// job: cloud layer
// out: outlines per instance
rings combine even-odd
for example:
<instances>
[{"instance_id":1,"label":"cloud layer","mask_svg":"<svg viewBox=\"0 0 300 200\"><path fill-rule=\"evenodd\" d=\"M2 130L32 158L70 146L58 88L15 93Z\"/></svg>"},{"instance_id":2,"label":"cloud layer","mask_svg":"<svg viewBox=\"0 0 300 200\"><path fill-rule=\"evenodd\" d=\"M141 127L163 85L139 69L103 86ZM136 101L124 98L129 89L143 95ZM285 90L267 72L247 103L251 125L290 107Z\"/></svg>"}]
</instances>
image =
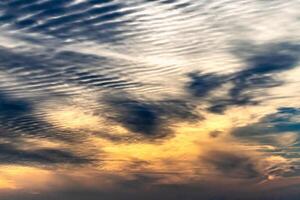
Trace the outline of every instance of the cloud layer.
<instances>
[{"instance_id":1,"label":"cloud layer","mask_svg":"<svg viewBox=\"0 0 300 200\"><path fill-rule=\"evenodd\" d=\"M0 199L7 199L99 199L217 199L296 199L299 195L299 158L299 65L300 61L299 6L297 0L283 1L212 1L208 2L188 0L128 1L110 0L2 0L0 6Z\"/></svg>"}]
</instances>

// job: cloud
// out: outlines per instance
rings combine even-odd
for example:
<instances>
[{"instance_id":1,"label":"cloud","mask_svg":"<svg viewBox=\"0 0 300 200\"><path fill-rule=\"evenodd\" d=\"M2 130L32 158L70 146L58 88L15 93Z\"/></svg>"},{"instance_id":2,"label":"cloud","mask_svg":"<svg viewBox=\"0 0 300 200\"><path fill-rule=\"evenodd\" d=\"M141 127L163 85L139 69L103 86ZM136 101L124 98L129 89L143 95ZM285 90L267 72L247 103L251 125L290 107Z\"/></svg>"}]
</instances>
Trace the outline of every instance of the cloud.
<instances>
[{"instance_id":1,"label":"cloud","mask_svg":"<svg viewBox=\"0 0 300 200\"><path fill-rule=\"evenodd\" d=\"M277 109L277 112L270 114L269 114L264 117L258 122L245 126L234 129L232 132L236 137L245 137L249 138L253 137L253 139L258 136L263 136L275 134L278 136L281 134L293 132L298 134L299 132L300 134L300 123L299 119L300 115L300 110L299 108L287 107L282 107Z\"/></svg>"},{"instance_id":2,"label":"cloud","mask_svg":"<svg viewBox=\"0 0 300 200\"><path fill-rule=\"evenodd\" d=\"M104 88L117 88L135 85L138 84L120 77L118 74L112 74L109 69L114 66L109 59L104 57L81 53L70 51L55 51L51 49L45 49L22 51L12 48L0 47L0 69L7 73L6 78L13 75L17 79L16 84L26 85L26 93L35 93L39 90L39 94L50 95L68 95L71 89L76 86L87 87L97 89L101 87ZM22 90L21 86L17 85L16 88L11 88ZM13 70L14 74L9 73Z\"/></svg>"},{"instance_id":3,"label":"cloud","mask_svg":"<svg viewBox=\"0 0 300 200\"><path fill-rule=\"evenodd\" d=\"M244 178L254 178L261 177L263 176L259 170L258 171L256 164L258 163L252 157L235 152L217 151L212 151L205 155L205 156L204 162L205 161L219 172L227 177Z\"/></svg>"},{"instance_id":4,"label":"cloud","mask_svg":"<svg viewBox=\"0 0 300 200\"><path fill-rule=\"evenodd\" d=\"M99 0L1 0L0 5L0 27L4 37L0 55L0 166L8 165L13 172L12 181L26 180L27 187L13 190L11 195L3 198L4 192L0 191L0 199L14 200L19 199L133 199L215 199L264 199L299 199L299 184L294 191L289 188L283 193L264 190L263 184L253 188L264 174L276 175L284 173L285 168L275 162L288 162L298 159L299 131L298 108L282 108L256 123L234 129L231 135L227 135L227 128L244 122L243 110L234 114L236 121L231 120L232 115L224 116L208 115L208 121L200 122L203 118L198 112L203 104L211 112L221 114L233 107L260 104L268 95L268 89L286 84L280 74L297 67L299 59L299 46L291 42L266 43L261 45L247 43L237 44L231 53L239 60L232 59L228 52L230 41L246 38L262 41L278 41L282 38L297 39L297 24L293 18L297 13L296 1L264 3L253 1L223 1L204 3L200 1L172 0L145 1ZM49 174L58 172L59 179L54 183L43 177L38 177L47 186L45 190L36 191L34 185L38 182L23 177L18 180L18 175L27 173L21 169L16 170L13 165L32 166L34 172L40 166L50 166ZM259 150L265 144L275 148L268 151L270 162L261 168L262 161L255 155L243 154L249 143ZM240 59L243 67L229 74L227 63L237 63ZM182 95L181 81L186 80L185 73L190 80L185 89L190 93L187 97ZM95 171L87 165L93 161L88 153L104 159L96 163ZM168 172L172 183L183 181L188 183L170 184L161 184ZM205 66L213 66L212 70L219 69L220 73L204 73ZM115 176L127 174L124 181L114 177L102 178L111 173ZM77 165L82 165L89 174L82 174ZM0 172L0 185L3 184L2 175L6 178L6 172ZM234 144L244 146L238 151L233 149ZM118 182L116 186L106 189L112 182ZM74 173L77 181L69 177L69 173ZM65 163L73 167L64 171ZM198 155L205 157L199 163ZM99 98L108 94L105 100ZM11 45L17 48L6 48Z\"/></svg>"},{"instance_id":5,"label":"cloud","mask_svg":"<svg viewBox=\"0 0 300 200\"><path fill-rule=\"evenodd\" d=\"M35 103L26 99L9 96L2 92L0 95L0 133L1 131L0 140L0 164L11 164L34 165L40 166L43 165L68 164L86 164L92 161L87 155L83 157L75 155L76 153L70 152L63 149L47 148L42 147L34 149L22 149L21 146L28 146L29 144L25 142L28 139L40 139L53 140L66 143L73 143L78 140L79 136L75 133L71 135L56 128L50 124L36 116L34 111Z\"/></svg>"},{"instance_id":6,"label":"cloud","mask_svg":"<svg viewBox=\"0 0 300 200\"><path fill-rule=\"evenodd\" d=\"M250 45L248 49L240 56L246 61L247 67L241 71L233 75L232 81L234 85L229 92L231 102L223 108L231 104L235 105L256 103L255 99L255 94L250 94L256 90L263 90L274 87L279 86L284 83L275 76L281 72L289 70L297 66L300 56L300 46L294 44L281 42L283 43L271 44L264 46L260 47L254 52ZM237 53L238 57L242 50L238 50Z\"/></svg>"},{"instance_id":7,"label":"cloud","mask_svg":"<svg viewBox=\"0 0 300 200\"><path fill-rule=\"evenodd\" d=\"M208 111L215 113L222 113L229 107L233 106L254 105L261 102L256 98L261 94L259 92L264 91L269 88L280 86L285 83L277 75L285 71L295 68L299 62L300 54L300 46L298 45L287 42L280 42L282 43L268 44L258 46L247 44L241 44L242 47L233 52L237 56L244 60L246 67L239 71L227 75L195 73L189 74L191 80L187 86L187 90L194 96L198 98L205 99L208 104ZM216 97L212 95L223 89L225 84L232 85L225 95Z\"/></svg>"},{"instance_id":8,"label":"cloud","mask_svg":"<svg viewBox=\"0 0 300 200\"><path fill-rule=\"evenodd\" d=\"M216 89L226 82L226 76L219 75L211 73L212 74L207 74L199 73L193 72L195 73L191 73L188 75L191 80L188 84L187 88L192 94L193 95L200 98L204 98Z\"/></svg>"},{"instance_id":9,"label":"cloud","mask_svg":"<svg viewBox=\"0 0 300 200\"><path fill-rule=\"evenodd\" d=\"M139 99L132 97L124 95L120 95L118 96L109 96L106 101L111 109L111 114L109 118L121 124L126 128L132 132L142 134L143 136L156 138L157 137L163 137L171 133L172 122L177 121L184 120L185 122L190 121L195 121L203 118L195 112L195 108L193 105L181 100L172 100L150 101Z\"/></svg>"},{"instance_id":10,"label":"cloud","mask_svg":"<svg viewBox=\"0 0 300 200\"><path fill-rule=\"evenodd\" d=\"M39 166L44 165L67 164L86 164L90 162L91 160L77 156L70 152L64 150L47 148L31 150L27 150L21 149L18 148L13 145L5 143L1 143L3 144L0 144L0 163L3 164L8 164L37 165Z\"/></svg>"},{"instance_id":11,"label":"cloud","mask_svg":"<svg viewBox=\"0 0 300 200\"><path fill-rule=\"evenodd\" d=\"M10 98L6 95L4 93L0 93L0 112L2 116L6 118L9 117L13 117L19 115L21 115L25 113L30 112L32 111L32 107L30 103L21 99L14 99Z\"/></svg>"},{"instance_id":12,"label":"cloud","mask_svg":"<svg viewBox=\"0 0 300 200\"><path fill-rule=\"evenodd\" d=\"M122 30L121 27L126 24L126 20L118 20L127 15L129 11L122 11L123 5L122 3L118 2L111 3L110 1L84 1L77 3L71 0L57 1L47 1L38 0L34 1L4 1L1 5L1 13L0 22L3 24L9 24L11 29L23 30L27 32L42 34L65 40L67 39L80 40L91 40L99 42L114 42L122 39L122 33L126 30Z\"/></svg>"},{"instance_id":13,"label":"cloud","mask_svg":"<svg viewBox=\"0 0 300 200\"><path fill-rule=\"evenodd\" d=\"M3 92L0 92L0 126L1 134L0 139L8 140L12 141L20 139L33 138L31 137L40 138L55 139L66 142L74 142L78 136L77 134L71 135L65 132L58 129L42 119L35 113L36 102L29 99L17 97L10 96Z\"/></svg>"},{"instance_id":14,"label":"cloud","mask_svg":"<svg viewBox=\"0 0 300 200\"><path fill-rule=\"evenodd\" d=\"M270 167L268 172L271 174L279 174L283 176L297 176L300 172L298 159L299 155L298 149L300 144L299 132L300 133L300 108L284 107L279 107L275 113L269 114L262 118L256 123L249 124L245 126L235 128L230 132L234 137L242 141L258 146L266 145L272 148L263 148L260 150L273 157L269 154L274 154L281 157L279 161L281 160L287 163L287 167L282 168L282 167L275 165L274 168Z\"/></svg>"}]
</instances>

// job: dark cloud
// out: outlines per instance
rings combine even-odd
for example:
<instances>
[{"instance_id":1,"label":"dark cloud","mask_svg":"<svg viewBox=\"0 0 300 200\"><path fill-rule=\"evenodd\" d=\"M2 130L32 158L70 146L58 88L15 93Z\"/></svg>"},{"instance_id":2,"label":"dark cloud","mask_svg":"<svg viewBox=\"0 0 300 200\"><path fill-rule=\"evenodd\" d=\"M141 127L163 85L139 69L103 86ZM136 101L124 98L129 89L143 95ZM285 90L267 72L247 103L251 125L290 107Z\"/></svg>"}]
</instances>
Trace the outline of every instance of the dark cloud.
<instances>
[{"instance_id":1,"label":"dark cloud","mask_svg":"<svg viewBox=\"0 0 300 200\"><path fill-rule=\"evenodd\" d=\"M4 93L0 93L0 112L2 116L6 118L15 116L23 114L32 111L32 107L30 103L24 100L20 99L16 99L10 98L6 95Z\"/></svg>"},{"instance_id":2,"label":"dark cloud","mask_svg":"<svg viewBox=\"0 0 300 200\"><path fill-rule=\"evenodd\" d=\"M246 66L243 70L227 75L195 73L190 74L191 81L187 84L187 89L195 96L202 99L206 99L209 106L208 110L215 113L222 113L229 107L233 106L254 105L260 103L257 99L263 90L264 94L266 89L282 85L283 81L277 76L282 72L292 69L297 66L300 56L300 46L286 42L281 43L273 44L268 44L264 46L257 46L246 44L241 45L243 48L234 51L235 55L236 55L245 61ZM211 96L225 85L223 84L231 84L232 86L227 92L227 94L220 97L213 97Z\"/></svg>"},{"instance_id":3,"label":"dark cloud","mask_svg":"<svg viewBox=\"0 0 300 200\"><path fill-rule=\"evenodd\" d=\"M240 44L245 46L240 49L238 48L235 53L246 61L248 64L247 68L241 73L247 76L251 74L261 74L265 75L269 73L273 73L278 72L285 71L295 67L299 60L300 52L300 47L299 45L286 42L280 42L282 43L268 44L262 47L258 46L256 47L252 45Z\"/></svg>"},{"instance_id":4,"label":"dark cloud","mask_svg":"<svg viewBox=\"0 0 300 200\"><path fill-rule=\"evenodd\" d=\"M115 121L121 124L129 130L136 133L139 133L145 136L152 137L162 137L167 135L171 133L172 122L177 121L183 119L186 121L192 121L201 119L201 116L195 112L195 107L183 101L179 100L148 101L146 100L132 98L128 96L124 95L123 97L114 97L110 96L107 101L110 106L111 110L111 114L110 118Z\"/></svg>"},{"instance_id":5,"label":"dark cloud","mask_svg":"<svg viewBox=\"0 0 300 200\"><path fill-rule=\"evenodd\" d=\"M237 136L238 137L244 137L249 138L253 137L259 139L257 136L264 136L272 134L277 134L278 136L281 134L293 132L299 134L300 132L300 123L298 119L299 119L300 115L300 110L299 108L287 107L281 107L283 108L278 108L277 112L272 114L270 114L262 118L259 122L255 123L245 126L237 128L232 131L233 135Z\"/></svg>"},{"instance_id":6,"label":"dark cloud","mask_svg":"<svg viewBox=\"0 0 300 200\"><path fill-rule=\"evenodd\" d=\"M117 120L127 127L130 130L134 132L142 133L148 135L152 135L159 134L159 132L165 133L164 127L160 127L160 123L159 114L154 110L152 105L149 105L138 102L129 102L131 103L126 103L122 105L125 107L121 108L121 113L124 113L119 116Z\"/></svg>"},{"instance_id":7,"label":"dark cloud","mask_svg":"<svg viewBox=\"0 0 300 200\"><path fill-rule=\"evenodd\" d=\"M253 178L262 177L261 173L257 169L255 160L249 156L241 154L237 153L239 152L212 151L205 156L205 161L217 170L227 177L244 178Z\"/></svg>"},{"instance_id":8,"label":"dark cloud","mask_svg":"<svg viewBox=\"0 0 300 200\"><path fill-rule=\"evenodd\" d=\"M51 148L46 149L46 148L42 149L28 150L19 149L13 145L5 143L1 143L3 144L0 144L0 163L3 164L17 164L40 165L38 166L44 165L67 164L85 164L91 161L89 159L77 156L70 152L64 150L58 149L49 149Z\"/></svg>"},{"instance_id":9,"label":"dark cloud","mask_svg":"<svg viewBox=\"0 0 300 200\"><path fill-rule=\"evenodd\" d=\"M218 88L223 84L226 82L226 76L219 75L211 73L212 74L206 74L194 72L195 73L191 73L188 75L191 80L188 85L187 87L188 89L192 94L193 95L200 98L205 98L211 92Z\"/></svg>"},{"instance_id":10,"label":"dark cloud","mask_svg":"<svg viewBox=\"0 0 300 200\"><path fill-rule=\"evenodd\" d=\"M253 47L249 45L249 49L244 52L241 50L237 51L237 55L242 57L246 61L247 67L243 70L233 75L232 82L234 84L233 88L229 90L230 102L224 107L231 105L243 105L259 103L255 100L255 90L263 90L265 93L265 89L274 87L279 86L284 83L277 77L278 73L289 70L297 66L300 56L300 46L288 43L280 43L278 44L272 44L260 47L259 46L257 51L252 49Z\"/></svg>"},{"instance_id":11,"label":"dark cloud","mask_svg":"<svg viewBox=\"0 0 300 200\"><path fill-rule=\"evenodd\" d=\"M258 103L258 102L252 100L252 98L248 96L242 96L244 97L240 97L237 99L230 98L226 99L214 99L209 102L210 106L208 109L208 111L219 114L222 114L228 107L233 106L239 106L250 105L254 105Z\"/></svg>"}]
</instances>

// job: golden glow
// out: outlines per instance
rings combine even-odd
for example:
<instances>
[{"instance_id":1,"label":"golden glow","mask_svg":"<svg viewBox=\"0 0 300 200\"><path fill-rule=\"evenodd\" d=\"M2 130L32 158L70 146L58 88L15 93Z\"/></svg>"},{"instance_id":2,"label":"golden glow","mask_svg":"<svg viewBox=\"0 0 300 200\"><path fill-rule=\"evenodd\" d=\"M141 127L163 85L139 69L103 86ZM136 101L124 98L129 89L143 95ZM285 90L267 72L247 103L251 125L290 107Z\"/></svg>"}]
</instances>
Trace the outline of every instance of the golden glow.
<instances>
[{"instance_id":1,"label":"golden glow","mask_svg":"<svg viewBox=\"0 0 300 200\"><path fill-rule=\"evenodd\" d=\"M171 138L162 139L155 142L151 141L141 141L116 143L107 139L91 135L90 132L101 130L113 130L113 134L118 135L132 135L125 128L118 125L111 126L98 116L87 110L79 106L57 106L56 109L49 109L47 118L49 122L63 129L83 130L89 138L89 145L97 147L102 150L99 156L102 164L97 168L102 171L123 173L124 174L149 172L154 173L168 173L172 172L188 174L192 177L196 175L199 176L199 168L202 168L201 173L208 173L207 165L201 164L201 158L208 152L212 150L225 149L230 145L233 151L247 150L250 155L255 153L255 148L248 147L241 143L233 139L229 133L233 127L240 126L255 122L261 116L273 109L272 106L267 107L265 106L259 107L255 110L244 108L235 108L228 110L225 115L217 115L206 113L206 119L195 123L176 123L173 130L174 134ZM220 133L216 138L212 137L211 133L216 131ZM263 146L259 148L273 148L269 146ZM104 154L106 159L101 158Z\"/></svg>"},{"instance_id":2,"label":"golden glow","mask_svg":"<svg viewBox=\"0 0 300 200\"><path fill-rule=\"evenodd\" d=\"M5 166L1 166L0 169L0 190L15 189L20 189L29 187L30 188L41 188L46 187L47 181L49 181L50 175L51 173L45 170L40 169L38 168L13 165L9 165Z\"/></svg>"},{"instance_id":3,"label":"golden glow","mask_svg":"<svg viewBox=\"0 0 300 200\"><path fill-rule=\"evenodd\" d=\"M90 133L100 130L115 130L109 134L132 136L135 135L119 125L113 127L98 116L80 106L63 106L59 105L54 109L47 109L46 119L50 123L64 130L79 130L86 134L87 140L77 145L69 148L89 154L92 148L100 149L102 151L93 151L94 158L99 158L99 163L88 169L78 169L76 173L63 170L63 174L90 187L95 187L100 184L92 180L97 173L105 184L112 185L114 181L104 176L111 174L116 174L126 179L131 179L133 174L145 173L158 174L164 177L159 180L160 184L181 183L189 182L191 180L200 180L217 175L217 172L206 163L205 158L211 151L236 152L244 153L256 160L257 160L257 168L266 174L266 180L273 180L276 176L268 173L267 168L271 166L279 167L280 169L288 171L290 164L288 160L280 156L268 156L258 152L258 150L265 149L274 149L272 145L245 144L235 139L229 134L233 127L242 126L256 121L266 113L270 112L274 108L264 106L258 107L255 111L245 108L236 108L228 110L225 115L216 115L207 113L205 119L195 123L177 122L173 125L173 136L153 141L142 140L117 142ZM64 181L58 176L59 172L43 170L38 168L15 166L5 166L0 169L0 189L12 190L29 187L28 179L36 178L30 181L30 184L37 184L39 188L47 187L47 184L54 181L55 184L64 184ZM49 148L62 147L67 144L52 141L28 139L26 143L32 143L31 148ZM295 141L295 134L288 134L281 137L286 141L281 144L287 145ZM211 132L220 132L216 137L212 136Z\"/></svg>"}]
</instances>

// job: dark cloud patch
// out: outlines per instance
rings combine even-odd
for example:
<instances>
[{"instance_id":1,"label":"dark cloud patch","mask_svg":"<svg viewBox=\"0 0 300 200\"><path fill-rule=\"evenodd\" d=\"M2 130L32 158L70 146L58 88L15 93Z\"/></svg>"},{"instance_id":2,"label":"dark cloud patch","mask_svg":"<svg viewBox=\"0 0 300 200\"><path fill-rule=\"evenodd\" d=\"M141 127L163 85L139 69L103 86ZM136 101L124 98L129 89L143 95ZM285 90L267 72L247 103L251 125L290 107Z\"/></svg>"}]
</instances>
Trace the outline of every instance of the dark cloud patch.
<instances>
[{"instance_id":1,"label":"dark cloud patch","mask_svg":"<svg viewBox=\"0 0 300 200\"><path fill-rule=\"evenodd\" d=\"M126 115L121 115L119 119L119 121L123 124L130 130L134 132L143 133L147 135L155 135L158 131L165 132L165 130L161 129L159 116L157 112L153 110L153 106L137 102L133 102L129 103L126 103L124 106Z\"/></svg>"},{"instance_id":2,"label":"dark cloud patch","mask_svg":"<svg viewBox=\"0 0 300 200\"><path fill-rule=\"evenodd\" d=\"M205 74L197 73L193 72L195 73L191 73L188 75L191 80L189 83L187 87L190 92L195 96L197 97L204 98L211 92L219 87L224 83L226 82L226 76L219 75L215 74Z\"/></svg>"},{"instance_id":3,"label":"dark cloud patch","mask_svg":"<svg viewBox=\"0 0 300 200\"><path fill-rule=\"evenodd\" d=\"M136 133L139 133L145 136L152 137L162 137L167 135L171 132L170 128L170 124L174 121L183 119L186 121L192 121L201 119L201 116L195 113L195 107L183 101L177 100L153 101L141 100L129 97L119 97L115 98L110 96L108 102L112 111L111 119L121 124L129 130Z\"/></svg>"},{"instance_id":4,"label":"dark cloud patch","mask_svg":"<svg viewBox=\"0 0 300 200\"><path fill-rule=\"evenodd\" d=\"M213 113L221 114L230 106L239 106L250 105L254 105L258 103L258 102L253 100L248 96L244 96L236 99L232 98L224 99L214 99L209 102L210 106L207 110Z\"/></svg>"},{"instance_id":5,"label":"dark cloud patch","mask_svg":"<svg viewBox=\"0 0 300 200\"><path fill-rule=\"evenodd\" d=\"M280 73L294 68L297 66L300 56L300 46L286 42L284 43L270 44L263 46L257 46L246 44L241 45L242 47L233 53L245 61L246 66L243 70L227 75L195 73L188 75L191 79L187 86L188 91L190 91L193 96L206 100L209 106L208 111L216 113L223 113L228 107L235 106L254 105L261 102L257 99L266 89L276 87L285 83L278 77ZM220 97L211 97L214 93L221 89L224 84L229 84L233 86L227 91L227 94Z\"/></svg>"},{"instance_id":6,"label":"dark cloud patch","mask_svg":"<svg viewBox=\"0 0 300 200\"><path fill-rule=\"evenodd\" d=\"M21 99L16 99L8 97L6 94L2 93L0 93L0 112L3 117L11 117L23 114L31 111L32 109L32 107L30 103Z\"/></svg>"},{"instance_id":7,"label":"dark cloud patch","mask_svg":"<svg viewBox=\"0 0 300 200\"><path fill-rule=\"evenodd\" d=\"M285 133L291 133L291 132L295 133L300 134L300 109L298 108L286 107L278 108L278 109L276 113L270 114L262 118L259 122L245 126L237 128L232 131L232 134L237 137L246 138L251 139L249 138L260 140L260 136L272 135L275 134L278 136Z\"/></svg>"},{"instance_id":8,"label":"dark cloud patch","mask_svg":"<svg viewBox=\"0 0 300 200\"><path fill-rule=\"evenodd\" d=\"M64 150L58 149L44 149L26 150L20 149L14 146L15 145L8 144L2 143L4 144L0 144L0 163L3 164L27 164L31 165L35 164L39 165L43 165L66 164L85 164L89 162L90 162L90 160L86 158L82 158L77 156L70 152Z\"/></svg>"},{"instance_id":9,"label":"dark cloud patch","mask_svg":"<svg viewBox=\"0 0 300 200\"><path fill-rule=\"evenodd\" d=\"M250 136L262 134L277 133L282 133L286 132L295 131L300 133L300 122L299 120L300 112L299 108L287 107L280 107L282 108L278 108L277 112L272 114L270 114L262 118L259 122L249 125L250 126L241 127L235 130L234 133L237 136ZM246 131L247 129L252 130L254 131Z\"/></svg>"},{"instance_id":10,"label":"dark cloud patch","mask_svg":"<svg viewBox=\"0 0 300 200\"><path fill-rule=\"evenodd\" d=\"M253 47L248 44L248 50L244 52L238 51L235 53L243 58L244 58L248 65L247 69L242 72L244 74L265 74L278 72L287 70L295 67L299 60L300 52L300 46L296 44L292 44L287 42L281 42L283 43L271 44L261 47L254 47L254 51L250 49Z\"/></svg>"},{"instance_id":11,"label":"dark cloud patch","mask_svg":"<svg viewBox=\"0 0 300 200\"><path fill-rule=\"evenodd\" d=\"M1 134L1 138L15 138L20 136L26 132L20 133L18 133L18 129L22 127L22 126L27 120L28 124L34 124L39 121L39 120L32 116L30 115L32 114L34 105L29 101L24 99L18 98L9 97L9 96L2 92L1 94L0 92L0 123L1 121L0 127L4 130L9 130L8 132L4 131ZM36 126L26 126L30 129L37 128ZM28 132L29 132L33 130L28 130Z\"/></svg>"},{"instance_id":12,"label":"dark cloud patch","mask_svg":"<svg viewBox=\"0 0 300 200\"><path fill-rule=\"evenodd\" d=\"M263 90L274 87L279 86L284 83L276 76L281 72L289 70L297 66L300 56L300 46L288 43L280 43L278 44L273 44L264 46L255 51L251 49L251 45L247 51L240 56L246 61L247 67L243 70L233 75L232 82L234 85L232 89L230 89L229 94L231 101L228 105L241 105L254 104L258 102L254 100L256 94L251 94L256 90ZM241 51L237 51L237 55L239 56L239 52ZM224 109L227 107L225 105Z\"/></svg>"},{"instance_id":13,"label":"dark cloud patch","mask_svg":"<svg viewBox=\"0 0 300 200\"><path fill-rule=\"evenodd\" d=\"M240 154L233 152L214 151L207 154L205 160L213 167L227 177L244 178L256 178L261 176L261 173L257 170L255 162L252 158L246 155Z\"/></svg>"}]
</instances>

